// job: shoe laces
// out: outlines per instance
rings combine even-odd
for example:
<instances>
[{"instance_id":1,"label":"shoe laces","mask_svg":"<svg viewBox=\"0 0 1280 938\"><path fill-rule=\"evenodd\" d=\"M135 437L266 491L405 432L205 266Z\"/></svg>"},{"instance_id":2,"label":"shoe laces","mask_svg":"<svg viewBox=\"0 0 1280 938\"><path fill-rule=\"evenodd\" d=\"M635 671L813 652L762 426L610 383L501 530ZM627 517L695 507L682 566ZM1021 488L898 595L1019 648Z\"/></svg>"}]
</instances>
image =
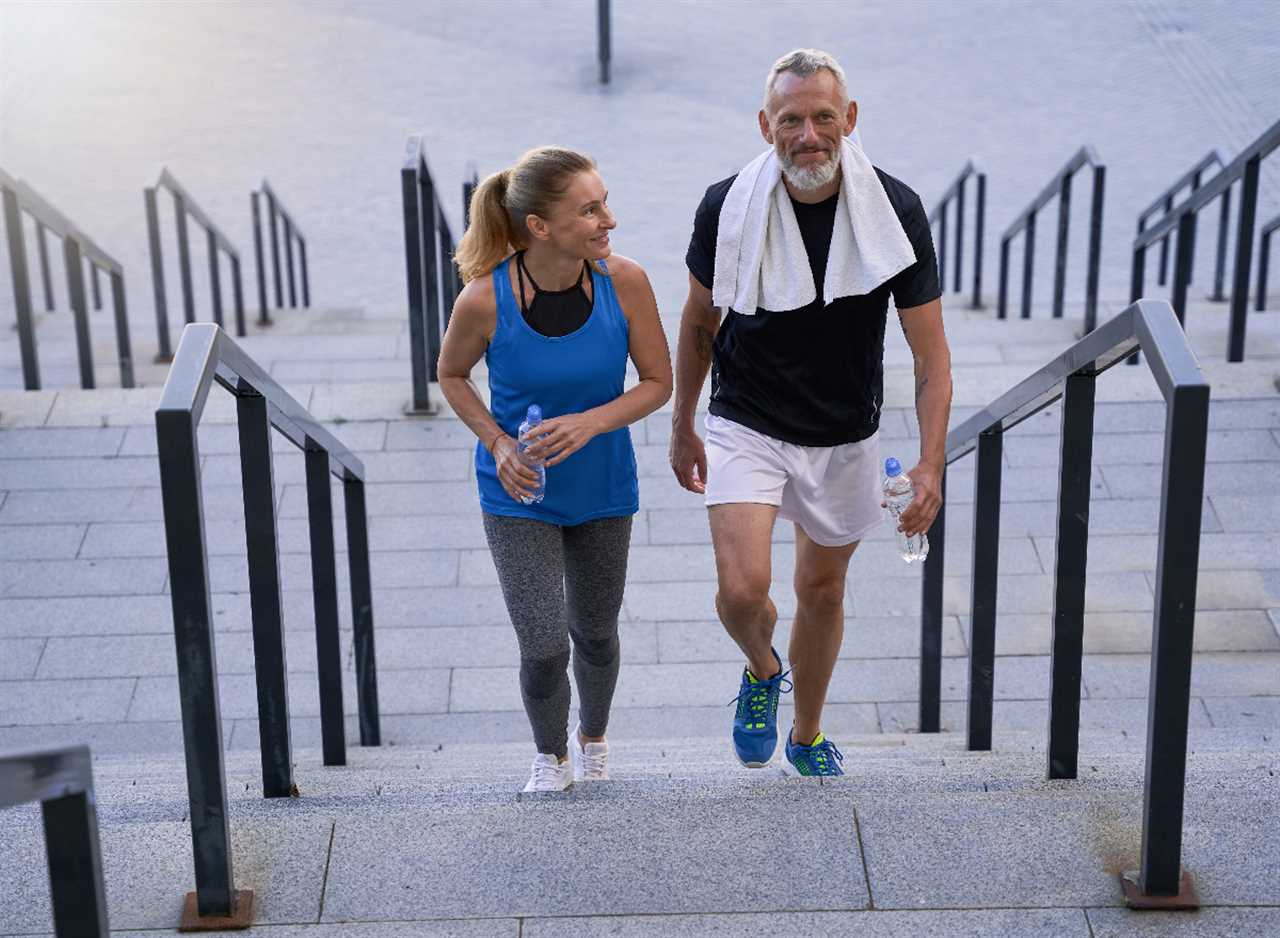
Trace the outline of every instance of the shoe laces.
<instances>
[{"instance_id":1,"label":"shoe laces","mask_svg":"<svg viewBox=\"0 0 1280 938\"><path fill-rule=\"evenodd\" d=\"M784 671L769 679L757 679L756 683L742 686L738 694L730 701L729 705L737 704L739 717L754 720L763 719L771 709L776 711L779 693L790 692L793 688L792 682L787 678L791 671Z\"/></svg>"},{"instance_id":2,"label":"shoe laces","mask_svg":"<svg viewBox=\"0 0 1280 938\"><path fill-rule=\"evenodd\" d=\"M602 777L607 774L607 762L608 754L607 750L599 752L590 752L587 747L592 744L581 745L581 762L584 778Z\"/></svg>"},{"instance_id":3,"label":"shoe laces","mask_svg":"<svg viewBox=\"0 0 1280 938\"><path fill-rule=\"evenodd\" d=\"M535 787L546 785L552 785L558 782L564 768L557 762L548 762L541 759L535 759L532 766L532 781Z\"/></svg>"},{"instance_id":4,"label":"shoe laces","mask_svg":"<svg viewBox=\"0 0 1280 938\"><path fill-rule=\"evenodd\" d=\"M800 747L808 750L809 758L816 770L816 774L823 775L830 774L832 769L836 767L836 763L843 763L843 755L836 745L829 739L824 739L823 743L810 747Z\"/></svg>"}]
</instances>

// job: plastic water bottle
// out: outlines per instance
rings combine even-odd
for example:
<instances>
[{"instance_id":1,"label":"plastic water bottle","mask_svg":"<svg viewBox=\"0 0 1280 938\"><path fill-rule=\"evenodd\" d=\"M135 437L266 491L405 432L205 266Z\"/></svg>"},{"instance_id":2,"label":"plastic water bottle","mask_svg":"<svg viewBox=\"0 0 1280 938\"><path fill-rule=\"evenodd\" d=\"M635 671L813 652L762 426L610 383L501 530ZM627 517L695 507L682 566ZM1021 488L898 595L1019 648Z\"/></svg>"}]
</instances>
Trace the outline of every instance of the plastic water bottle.
<instances>
[{"instance_id":1,"label":"plastic water bottle","mask_svg":"<svg viewBox=\"0 0 1280 938\"><path fill-rule=\"evenodd\" d=\"M528 407L525 420L518 426L517 451L526 465L536 470L539 477L539 482L531 496L522 496L520 501L526 505L530 504L541 503L545 495L546 481L545 460L528 458L523 455L525 451L533 441L526 437L527 432L542 423L542 412L540 406L536 404L532 404Z\"/></svg>"},{"instance_id":2,"label":"plastic water bottle","mask_svg":"<svg viewBox=\"0 0 1280 938\"><path fill-rule=\"evenodd\" d=\"M891 457L885 461L885 478L883 486L883 496L896 528L901 515L911 503L913 498L913 488L911 480L903 471L898 459ZM908 537L903 531L897 531L898 545L904 560L908 563L924 560L928 556L929 546L926 533Z\"/></svg>"}]
</instances>

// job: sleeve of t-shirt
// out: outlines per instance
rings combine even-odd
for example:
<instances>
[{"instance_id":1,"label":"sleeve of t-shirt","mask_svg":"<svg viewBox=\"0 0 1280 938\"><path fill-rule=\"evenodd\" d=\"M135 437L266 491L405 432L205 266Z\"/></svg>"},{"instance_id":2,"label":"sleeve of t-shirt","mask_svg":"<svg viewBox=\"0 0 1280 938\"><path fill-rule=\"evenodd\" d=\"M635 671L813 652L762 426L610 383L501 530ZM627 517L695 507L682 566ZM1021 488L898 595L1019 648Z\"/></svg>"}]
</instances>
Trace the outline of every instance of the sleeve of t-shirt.
<instances>
[{"instance_id":1,"label":"sleeve of t-shirt","mask_svg":"<svg viewBox=\"0 0 1280 938\"><path fill-rule=\"evenodd\" d=\"M941 294L935 253L930 226L927 215L919 198L914 197L900 220L916 254L916 262L893 277L890 282L890 288L896 309L906 309L922 305L938 298Z\"/></svg>"},{"instance_id":2,"label":"sleeve of t-shirt","mask_svg":"<svg viewBox=\"0 0 1280 938\"><path fill-rule=\"evenodd\" d=\"M692 234L686 257L686 265L693 276L707 289L712 289L715 265L715 250L719 217L718 206L714 208L709 205L709 194L704 196L695 213Z\"/></svg>"}]
</instances>

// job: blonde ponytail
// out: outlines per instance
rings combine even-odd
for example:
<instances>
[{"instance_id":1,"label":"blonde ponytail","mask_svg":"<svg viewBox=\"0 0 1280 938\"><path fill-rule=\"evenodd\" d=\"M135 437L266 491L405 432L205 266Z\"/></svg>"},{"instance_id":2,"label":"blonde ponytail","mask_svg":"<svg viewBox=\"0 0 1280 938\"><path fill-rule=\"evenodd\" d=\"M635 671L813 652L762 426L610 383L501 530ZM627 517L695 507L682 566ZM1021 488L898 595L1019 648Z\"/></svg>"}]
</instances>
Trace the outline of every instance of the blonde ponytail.
<instances>
[{"instance_id":1,"label":"blonde ponytail","mask_svg":"<svg viewBox=\"0 0 1280 938\"><path fill-rule=\"evenodd\" d=\"M513 251L528 246L526 216L548 217L555 202L567 189L574 174L595 169L595 161L590 157L566 148L547 146L528 151L510 168L488 176L473 192L470 207L470 226L464 234L455 252L455 259L464 283L489 274Z\"/></svg>"}]
</instances>

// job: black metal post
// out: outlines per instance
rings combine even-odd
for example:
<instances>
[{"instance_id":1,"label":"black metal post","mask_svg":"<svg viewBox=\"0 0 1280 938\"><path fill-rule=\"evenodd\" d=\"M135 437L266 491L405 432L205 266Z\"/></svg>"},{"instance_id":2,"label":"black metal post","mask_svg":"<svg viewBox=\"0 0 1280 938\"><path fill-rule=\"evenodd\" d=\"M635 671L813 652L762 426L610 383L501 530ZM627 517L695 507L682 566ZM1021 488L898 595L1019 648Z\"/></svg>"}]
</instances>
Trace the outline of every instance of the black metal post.
<instances>
[{"instance_id":1,"label":"black metal post","mask_svg":"<svg viewBox=\"0 0 1280 938\"><path fill-rule=\"evenodd\" d=\"M172 352L167 314L167 303L158 211L155 188L146 188L144 193L148 238L157 326L158 352L156 358L156 362L166 362L172 360Z\"/></svg>"},{"instance_id":2,"label":"black metal post","mask_svg":"<svg viewBox=\"0 0 1280 938\"><path fill-rule=\"evenodd\" d=\"M1021 318L1026 319L1031 318L1031 309L1033 286L1036 216L1034 210L1029 216L1024 231L1024 248L1021 311Z\"/></svg>"},{"instance_id":3,"label":"black metal post","mask_svg":"<svg viewBox=\"0 0 1280 938\"><path fill-rule=\"evenodd\" d=\"M251 207L253 223L254 245L260 313L258 321L259 325L265 326L271 324L267 303L266 284L264 266L264 257L259 193L251 192Z\"/></svg>"},{"instance_id":4,"label":"black metal post","mask_svg":"<svg viewBox=\"0 0 1280 938\"><path fill-rule=\"evenodd\" d=\"M288 285L289 304L292 309L297 307L295 275L293 259L293 225L288 215L283 215L284 229L284 239L286 266Z\"/></svg>"},{"instance_id":5,"label":"black metal post","mask_svg":"<svg viewBox=\"0 0 1280 938\"><path fill-rule=\"evenodd\" d=\"M135 383L126 300L126 296L122 272L111 272L110 277L113 313L116 329L117 350L120 370L121 388L133 388Z\"/></svg>"},{"instance_id":6,"label":"black metal post","mask_svg":"<svg viewBox=\"0 0 1280 938\"><path fill-rule=\"evenodd\" d=\"M89 266L91 277L92 299L95 310L102 310L102 301L100 281L100 270L96 264L90 262Z\"/></svg>"},{"instance_id":7,"label":"black metal post","mask_svg":"<svg viewBox=\"0 0 1280 938\"><path fill-rule=\"evenodd\" d=\"M232 859L227 818L226 786L207 556L196 425L191 411L156 411L157 438L177 660L195 870L198 913L202 916L231 916L234 904Z\"/></svg>"},{"instance_id":8,"label":"black metal post","mask_svg":"<svg viewBox=\"0 0 1280 938\"><path fill-rule=\"evenodd\" d=\"M441 343L440 321L441 317L440 302L441 267L437 264L438 252L437 221L439 214L432 177L424 161L420 166L418 177L421 229L422 266L423 274L427 371L431 382L438 380L437 362Z\"/></svg>"},{"instance_id":9,"label":"black metal post","mask_svg":"<svg viewBox=\"0 0 1280 938\"><path fill-rule=\"evenodd\" d=\"M1167 282L1167 273L1170 235L1166 233L1160 242L1160 254L1157 284L1163 287ZM1167 217L1172 212L1174 196L1170 195L1165 198L1163 205L1163 217Z\"/></svg>"},{"instance_id":10,"label":"black metal post","mask_svg":"<svg viewBox=\"0 0 1280 938\"><path fill-rule=\"evenodd\" d=\"M55 308L47 238L47 229L42 223L36 222L36 238L46 310L52 312Z\"/></svg>"},{"instance_id":11,"label":"black metal post","mask_svg":"<svg viewBox=\"0 0 1280 938\"><path fill-rule=\"evenodd\" d=\"M468 176L462 183L464 232L469 228L471 215L471 202L474 192L478 185L478 177L474 167L468 167L469 171Z\"/></svg>"},{"instance_id":12,"label":"black metal post","mask_svg":"<svg viewBox=\"0 0 1280 938\"><path fill-rule=\"evenodd\" d=\"M1174 276L1170 302L1180 323L1185 324L1187 297L1191 270L1194 258L1194 237L1195 215L1189 212L1182 215L1178 220Z\"/></svg>"},{"instance_id":13,"label":"black metal post","mask_svg":"<svg viewBox=\"0 0 1280 938\"><path fill-rule=\"evenodd\" d=\"M1059 196L1059 205L1052 312L1053 318L1062 318L1064 314L1064 303L1069 227L1069 218L1071 191L1071 175L1064 175L1060 183Z\"/></svg>"},{"instance_id":14,"label":"black metal post","mask_svg":"<svg viewBox=\"0 0 1280 938\"><path fill-rule=\"evenodd\" d=\"M1005 319L1007 315L1007 294L1009 259L1009 239L1005 237L1001 239L1000 252L1000 264L997 315L998 319Z\"/></svg>"},{"instance_id":15,"label":"black metal post","mask_svg":"<svg viewBox=\"0 0 1280 938\"><path fill-rule=\"evenodd\" d=\"M974 264L972 309L983 309L981 294L984 242L986 187L986 174L980 173L977 177L977 192L975 210Z\"/></svg>"},{"instance_id":16,"label":"black metal post","mask_svg":"<svg viewBox=\"0 0 1280 938\"><path fill-rule=\"evenodd\" d=\"M1255 311L1262 311L1266 309L1269 268L1269 261L1272 230L1263 231L1260 241L1259 258L1259 264L1255 303Z\"/></svg>"},{"instance_id":17,"label":"black metal post","mask_svg":"<svg viewBox=\"0 0 1280 938\"><path fill-rule=\"evenodd\" d=\"M1179 888L1188 720L1209 398L1208 384L1174 387L1167 408L1156 585L1152 659L1150 678L1140 888L1144 895L1178 895ZM1255 183L1257 162L1252 162ZM1247 209L1247 195L1241 209Z\"/></svg>"},{"instance_id":18,"label":"black metal post","mask_svg":"<svg viewBox=\"0 0 1280 938\"><path fill-rule=\"evenodd\" d=\"M973 556L971 594L970 650L967 729L967 749L989 751L992 743L993 695L1001 488L1002 432L996 429L984 432L978 438L975 473Z\"/></svg>"},{"instance_id":19,"label":"black metal post","mask_svg":"<svg viewBox=\"0 0 1280 938\"><path fill-rule=\"evenodd\" d=\"M954 288L955 292L960 292L963 288L962 279L963 243L965 204L965 188L968 178L960 182L957 188L956 209L956 222Z\"/></svg>"},{"instance_id":20,"label":"black metal post","mask_svg":"<svg viewBox=\"0 0 1280 938\"><path fill-rule=\"evenodd\" d=\"M323 762L329 766L346 764L342 687L342 668L332 502L329 472L329 455L323 448L305 450L305 460L316 633Z\"/></svg>"},{"instance_id":21,"label":"black metal post","mask_svg":"<svg viewBox=\"0 0 1280 938\"><path fill-rule=\"evenodd\" d=\"M939 233L937 251L936 250L939 284L944 293L946 289L947 222L948 210L948 202L944 200L939 210Z\"/></svg>"},{"instance_id":22,"label":"black metal post","mask_svg":"<svg viewBox=\"0 0 1280 938\"><path fill-rule=\"evenodd\" d=\"M597 0L597 21L599 78L600 84L609 84L611 79L611 19L610 0Z\"/></svg>"},{"instance_id":23,"label":"black metal post","mask_svg":"<svg viewBox=\"0 0 1280 938\"><path fill-rule=\"evenodd\" d=\"M109 932L95 801L91 786L89 791L69 794L42 802L42 819L45 838L55 935L59 938L75 936L95 936L107 938Z\"/></svg>"},{"instance_id":24,"label":"black metal post","mask_svg":"<svg viewBox=\"0 0 1280 938\"><path fill-rule=\"evenodd\" d=\"M1229 185L1224 189L1220 198L1220 208L1218 234L1215 256L1215 267L1213 292L1210 299L1219 302L1226 300L1224 292L1225 280L1225 269L1231 198L1231 189Z\"/></svg>"},{"instance_id":25,"label":"black metal post","mask_svg":"<svg viewBox=\"0 0 1280 938\"><path fill-rule=\"evenodd\" d=\"M307 262L307 247L305 239L300 237L298 242L302 296L302 304L304 308L310 308L309 276Z\"/></svg>"},{"instance_id":26,"label":"black metal post","mask_svg":"<svg viewBox=\"0 0 1280 938\"><path fill-rule=\"evenodd\" d=\"M278 211L274 197L269 190L267 196L272 263L275 309L283 309L283 288L281 275L278 227Z\"/></svg>"},{"instance_id":27,"label":"black metal post","mask_svg":"<svg viewBox=\"0 0 1280 938\"><path fill-rule=\"evenodd\" d=\"M230 254L231 278L235 319L236 319L236 333L238 337L243 337L247 334L245 311L243 296L242 274L240 260L237 254Z\"/></svg>"},{"instance_id":28,"label":"black metal post","mask_svg":"<svg viewBox=\"0 0 1280 938\"><path fill-rule=\"evenodd\" d=\"M1105 166L1095 166L1091 196L1090 229L1086 278L1085 313L1085 333L1091 332L1096 328L1100 271L1100 260L1105 190L1106 170Z\"/></svg>"},{"instance_id":29,"label":"black metal post","mask_svg":"<svg viewBox=\"0 0 1280 938\"><path fill-rule=\"evenodd\" d=\"M1229 362L1240 362L1244 360L1245 337L1248 293L1258 195L1261 153L1246 162L1243 178L1236 242L1236 255L1231 300L1229 336L1227 358Z\"/></svg>"},{"instance_id":30,"label":"black metal post","mask_svg":"<svg viewBox=\"0 0 1280 938\"><path fill-rule=\"evenodd\" d=\"M443 323L443 328L447 329L451 316L454 296L455 270L453 259L453 244L450 230L441 210L441 214L438 220L439 230L438 243L438 264L440 287L440 300ZM439 345L438 344L433 360L438 357Z\"/></svg>"},{"instance_id":31,"label":"black metal post","mask_svg":"<svg viewBox=\"0 0 1280 938\"><path fill-rule=\"evenodd\" d=\"M191 268L187 216L185 209L185 200L174 192L173 197L175 207L180 273L185 323L195 322L193 283Z\"/></svg>"},{"instance_id":32,"label":"black metal post","mask_svg":"<svg viewBox=\"0 0 1280 938\"><path fill-rule=\"evenodd\" d=\"M67 233L62 239L65 267L68 284L68 298L73 317L81 384L82 389L92 389L96 387L95 380L92 345L90 331L81 247L74 237Z\"/></svg>"},{"instance_id":33,"label":"black metal post","mask_svg":"<svg viewBox=\"0 0 1280 938\"><path fill-rule=\"evenodd\" d=\"M402 208L404 228L410 347L410 363L412 382L412 410L424 412L430 410L430 400L425 333L425 289L424 285L421 210L417 180L417 166L401 169Z\"/></svg>"},{"instance_id":34,"label":"black metal post","mask_svg":"<svg viewBox=\"0 0 1280 938\"><path fill-rule=\"evenodd\" d=\"M257 693L260 746L264 797L289 797L293 787L286 660L270 429L267 400L259 394L241 392L237 397L238 424Z\"/></svg>"},{"instance_id":35,"label":"black metal post","mask_svg":"<svg viewBox=\"0 0 1280 938\"><path fill-rule=\"evenodd\" d=\"M924 562L922 593L920 692L918 724L920 733L935 733L940 731L940 712L945 550L946 475L945 466L941 480L942 504L927 534L931 549Z\"/></svg>"},{"instance_id":36,"label":"black metal post","mask_svg":"<svg viewBox=\"0 0 1280 938\"><path fill-rule=\"evenodd\" d=\"M6 232L15 302L16 320L25 390L40 390L40 379L33 319L30 282L25 249L25 237L20 206L16 194L7 188L0 188L3 199Z\"/></svg>"},{"instance_id":37,"label":"black metal post","mask_svg":"<svg viewBox=\"0 0 1280 938\"><path fill-rule=\"evenodd\" d=\"M380 746L380 724L376 677L376 663L372 608L372 597L364 484L361 480L348 478L343 481L356 669L357 693L361 746Z\"/></svg>"},{"instance_id":38,"label":"black metal post","mask_svg":"<svg viewBox=\"0 0 1280 938\"><path fill-rule=\"evenodd\" d=\"M1077 766L1089 518L1095 386L1094 373L1077 373L1066 377L1063 398L1053 614L1052 623L1050 704L1047 755L1047 777L1051 779L1076 778Z\"/></svg>"},{"instance_id":39,"label":"black metal post","mask_svg":"<svg viewBox=\"0 0 1280 938\"><path fill-rule=\"evenodd\" d=\"M1140 299L1145 287L1145 264L1147 245L1134 248L1131 271L1130 303L1135 302ZM1136 350L1126 358L1126 365L1139 365L1139 352Z\"/></svg>"},{"instance_id":40,"label":"black metal post","mask_svg":"<svg viewBox=\"0 0 1280 938\"><path fill-rule=\"evenodd\" d=\"M224 327L218 253L219 248L216 236L213 230L209 229L206 233L206 239L210 278L210 295L214 322L220 327Z\"/></svg>"}]
</instances>

